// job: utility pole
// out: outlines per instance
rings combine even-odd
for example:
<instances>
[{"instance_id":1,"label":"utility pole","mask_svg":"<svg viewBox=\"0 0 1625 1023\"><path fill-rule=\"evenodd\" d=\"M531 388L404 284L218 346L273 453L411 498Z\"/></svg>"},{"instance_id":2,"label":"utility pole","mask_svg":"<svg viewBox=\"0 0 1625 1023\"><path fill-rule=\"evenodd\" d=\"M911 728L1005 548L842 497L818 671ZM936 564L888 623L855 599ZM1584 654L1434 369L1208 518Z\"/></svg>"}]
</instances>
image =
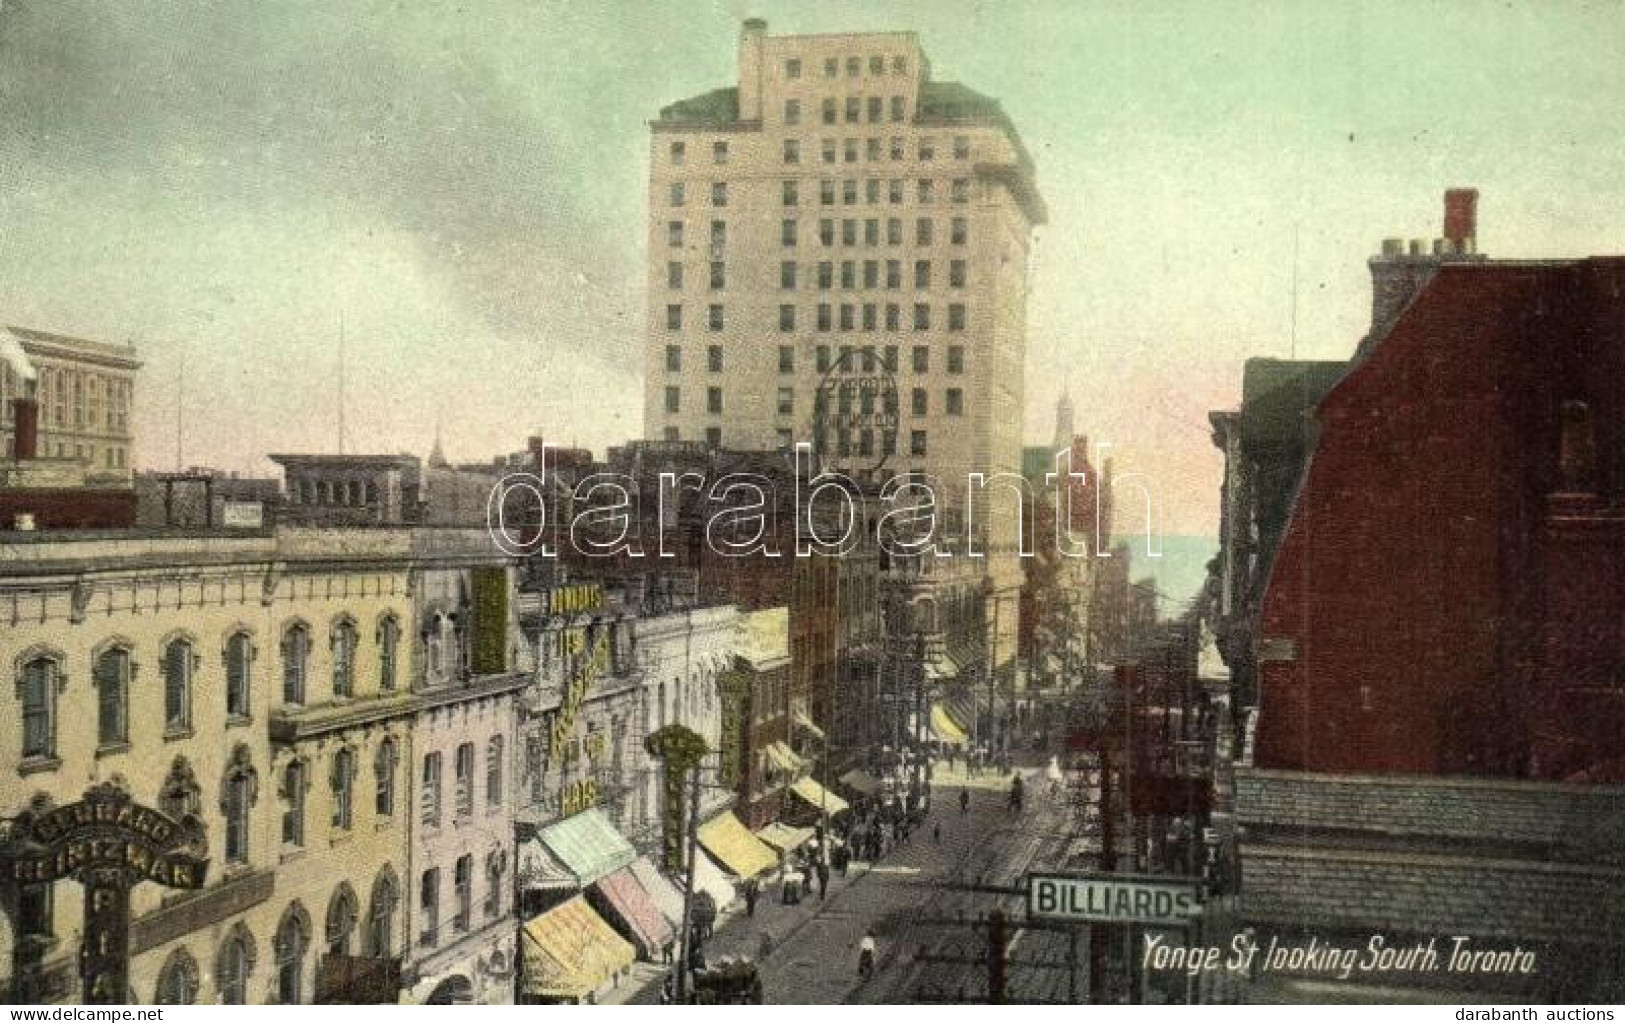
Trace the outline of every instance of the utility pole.
<instances>
[{"instance_id":1,"label":"utility pole","mask_svg":"<svg viewBox=\"0 0 1625 1023\"><path fill-rule=\"evenodd\" d=\"M1003 1004L1005 1000L1007 981L1007 923L1005 913L1000 909L994 909L988 919L988 956L989 970L988 987L990 1004Z\"/></svg>"},{"instance_id":2,"label":"utility pole","mask_svg":"<svg viewBox=\"0 0 1625 1023\"><path fill-rule=\"evenodd\" d=\"M994 753L993 734L997 726L996 696L998 660L999 618L999 594L996 587L990 587L989 596L993 603L993 612L992 633L988 663L988 723L987 734L978 739L987 744L990 758Z\"/></svg>"},{"instance_id":3,"label":"utility pole","mask_svg":"<svg viewBox=\"0 0 1625 1023\"><path fill-rule=\"evenodd\" d=\"M685 888L674 999L677 1004L684 1004L693 942L693 905L696 876L697 838L699 820L700 766L697 761L691 769L687 838Z\"/></svg>"},{"instance_id":4,"label":"utility pole","mask_svg":"<svg viewBox=\"0 0 1625 1023\"><path fill-rule=\"evenodd\" d=\"M914 682L915 700L915 762L914 769L920 809L924 810L929 804L929 789L925 775L926 765L925 749L926 741L925 716L926 712L925 689L925 634L917 631L915 657L911 674Z\"/></svg>"},{"instance_id":5,"label":"utility pole","mask_svg":"<svg viewBox=\"0 0 1625 1023\"><path fill-rule=\"evenodd\" d=\"M1109 742L1102 742L1099 747L1100 777L1099 813L1101 820L1101 842L1100 869L1104 874L1116 871L1114 811L1111 794L1112 768ZM1094 1004L1105 1004L1105 981L1107 962L1107 946L1108 932L1104 924L1090 924L1090 992L1090 1001Z\"/></svg>"}]
</instances>

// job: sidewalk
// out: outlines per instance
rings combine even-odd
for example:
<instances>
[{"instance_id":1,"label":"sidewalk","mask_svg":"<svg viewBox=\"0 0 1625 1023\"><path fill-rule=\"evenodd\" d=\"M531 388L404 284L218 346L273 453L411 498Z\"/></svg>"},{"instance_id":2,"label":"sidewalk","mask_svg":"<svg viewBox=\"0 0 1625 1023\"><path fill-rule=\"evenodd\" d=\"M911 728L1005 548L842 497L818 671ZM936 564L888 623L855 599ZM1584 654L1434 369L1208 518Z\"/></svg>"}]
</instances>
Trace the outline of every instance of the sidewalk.
<instances>
[{"instance_id":1,"label":"sidewalk","mask_svg":"<svg viewBox=\"0 0 1625 1023\"><path fill-rule=\"evenodd\" d=\"M779 1004L825 1004L842 1001L854 989L857 946L866 929L874 927L881 944L881 968L883 973L897 956L913 956L893 940L892 927L920 906L923 884L941 883L956 874L957 866L971 849L984 847L990 830L1006 821L1002 791L1009 787L1009 778L989 770L967 779L962 768L951 772L939 768L933 781L933 812L908 843L891 849L877 862L854 861L846 879L832 872L827 898L820 900L815 891L793 907L780 904L777 884L765 885L754 916L747 916L742 898L725 910L705 951L712 963L725 956L751 958L761 965L769 1002ZM600 1004L655 1004L665 967L641 965L633 978L600 1000ZM958 793L962 785L972 791L972 813L967 817L958 813ZM772 952L764 961L760 955L762 934L771 940ZM933 824L941 826L942 842L932 842ZM1022 764L1018 769L1032 781L1033 767Z\"/></svg>"},{"instance_id":2,"label":"sidewalk","mask_svg":"<svg viewBox=\"0 0 1625 1023\"><path fill-rule=\"evenodd\" d=\"M705 948L707 959L714 962L724 957L760 959L761 939L764 933L769 936L773 951L767 963L780 953L800 930L816 918L869 873L872 864L854 861L844 879L832 869L826 898L819 899L815 888L796 905L781 905L777 884L765 884L754 916L748 915L742 896L723 910L715 927L714 935ZM631 978L599 1000L599 1004L652 1004L658 1002L659 985L668 968L660 964L638 963Z\"/></svg>"}]
</instances>

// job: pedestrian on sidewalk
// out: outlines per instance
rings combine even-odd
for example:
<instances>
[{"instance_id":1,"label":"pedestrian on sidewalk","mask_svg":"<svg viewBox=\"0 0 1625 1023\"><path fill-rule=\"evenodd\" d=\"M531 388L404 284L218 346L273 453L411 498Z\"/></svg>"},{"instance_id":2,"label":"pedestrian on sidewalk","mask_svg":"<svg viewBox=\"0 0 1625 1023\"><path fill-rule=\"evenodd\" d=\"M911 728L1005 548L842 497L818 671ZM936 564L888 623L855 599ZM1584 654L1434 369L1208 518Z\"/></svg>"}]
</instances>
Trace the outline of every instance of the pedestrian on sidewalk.
<instances>
[{"instance_id":1,"label":"pedestrian on sidewalk","mask_svg":"<svg viewBox=\"0 0 1625 1023\"><path fill-rule=\"evenodd\" d=\"M968 787L963 785L959 794L959 804L962 817L968 813L968 807L970 799Z\"/></svg>"},{"instance_id":2,"label":"pedestrian on sidewalk","mask_svg":"<svg viewBox=\"0 0 1625 1023\"><path fill-rule=\"evenodd\" d=\"M747 910L747 916L753 917L760 891L760 884L757 878L751 877L746 882L744 888L744 894Z\"/></svg>"},{"instance_id":3,"label":"pedestrian on sidewalk","mask_svg":"<svg viewBox=\"0 0 1625 1023\"><path fill-rule=\"evenodd\" d=\"M940 822L933 823L932 834L934 844L941 844L941 833Z\"/></svg>"},{"instance_id":4,"label":"pedestrian on sidewalk","mask_svg":"<svg viewBox=\"0 0 1625 1023\"><path fill-rule=\"evenodd\" d=\"M820 861L817 866L817 873L820 902L825 899L829 882L830 873L830 869L827 863Z\"/></svg>"}]
</instances>

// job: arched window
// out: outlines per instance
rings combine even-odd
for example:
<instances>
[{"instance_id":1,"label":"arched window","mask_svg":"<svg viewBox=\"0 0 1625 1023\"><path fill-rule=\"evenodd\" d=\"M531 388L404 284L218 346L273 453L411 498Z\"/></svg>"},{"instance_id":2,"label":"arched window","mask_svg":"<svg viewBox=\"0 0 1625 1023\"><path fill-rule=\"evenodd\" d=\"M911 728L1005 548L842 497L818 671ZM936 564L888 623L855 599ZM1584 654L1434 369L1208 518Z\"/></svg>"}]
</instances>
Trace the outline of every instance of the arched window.
<instances>
[{"instance_id":1,"label":"arched window","mask_svg":"<svg viewBox=\"0 0 1625 1023\"><path fill-rule=\"evenodd\" d=\"M43 654L23 662L18 681L18 693L21 704L22 735L22 753L24 760L50 760L56 756L56 700L61 678L61 662L56 656Z\"/></svg>"},{"instance_id":2,"label":"arched window","mask_svg":"<svg viewBox=\"0 0 1625 1023\"><path fill-rule=\"evenodd\" d=\"M192 721L191 699L194 657L191 643L184 639L174 639L165 646L163 658L165 724L165 734L185 733L191 731Z\"/></svg>"},{"instance_id":3,"label":"arched window","mask_svg":"<svg viewBox=\"0 0 1625 1023\"><path fill-rule=\"evenodd\" d=\"M103 651L97 658L93 667L93 678L97 699L97 735L99 748L117 747L128 743L128 698L131 669L131 658L128 650L120 646Z\"/></svg>"},{"instance_id":4,"label":"arched window","mask_svg":"<svg viewBox=\"0 0 1625 1023\"><path fill-rule=\"evenodd\" d=\"M196 962L185 948L178 948L171 952L160 972L153 1000L156 1005L194 1005L199 988L199 972Z\"/></svg>"},{"instance_id":5,"label":"arched window","mask_svg":"<svg viewBox=\"0 0 1625 1023\"><path fill-rule=\"evenodd\" d=\"M283 677L283 701L288 704L300 705L306 701L306 678L310 641L308 628L302 623L294 623L284 633L282 643Z\"/></svg>"},{"instance_id":6,"label":"arched window","mask_svg":"<svg viewBox=\"0 0 1625 1023\"><path fill-rule=\"evenodd\" d=\"M395 780L398 761L398 752L395 740L387 736L378 747L375 760L375 814L381 818L393 817L395 797Z\"/></svg>"},{"instance_id":7,"label":"arched window","mask_svg":"<svg viewBox=\"0 0 1625 1023\"><path fill-rule=\"evenodd\" d=\"M456 910L453 923L454 930L459 933L467 933L470 927L472 900L473 872L473 860L471 855L465 854L456 861L454 869L454 891L456 902Z\"/></svg>"},{"instance_id":8,"label":"arched window","mask_svg":"<svg viewBox=\"0 0 1625 1023\"><path fill-rule=\"evenodd\" d=\"M238 744L233 751L222 784L221 811L225 821L226 862L230 865L239 865L248 863L250 849L250 825L252 808L257 798L257 773L251 764L251 753L247 744Z\"/></svg>"},{"instance_id":9,"label":"arched window","mask_svg":"<svg viewBox=\"0 0 1625 1023\"><path fill-rule=\"evenodd\" d=\"M298 902L294 902L285 910L274 941L276 964L275 997L278 1004L289 1005L302 1003L304 960L309 947L310 931L308 915Z\"/></svg>"},{"instance_id":10,"label":"arched window","mask_svg":"<svg viewBox=\"0 0 1625 1023\"><path fill-rule=\"evenodd\" d=\"M356 769L354 751L348 748L340 748L334 755L331 766L330 783L332 797L331 812L331 824L335 829L350 830L353 820L353 794Z\"/></svg>"},{"instance_id":11,"label":"arched window","mask_svg":"<svg viewBox=\"0 0 1625 1023\"><path fill-rule=\"evenodd\" d=\"M394 946L394 918L399 899L399 887L393 870L386 864L374 883L370 898L364 952L367 956L377 958L389 958Z\"/></svg>"},{"instance_id":12,"label":"arched window","mask_svg":"<svg viewBox=\"0 0 1625 1023\"><path fill-rule=\"evenodd\" d=\"M253 656L253 645L251 636L245 632L237 632L230 636L226 643L224 655L226 671L226 710L228 717L237 718L251 717L251 671Z\"/></svg>"},{"instance_id":13,"label":"arched window","mask_svg":"<svg viewBox=\"0 0 1625 1023\"><path fill-rule=\"evenodd\" d=\"M329 955L348 956L352 954L352 944L358 918L358 911L354 891L345 883L340 885L331 898L326 917L326 948Z\"/></svg>"},{"instance_id":14,"label":"arched window","mask_svg":"<svg viewBox=\"0 0 1625 1023\"><path fill-rule=\"evenodd\" d=\"M386 615L380 622L378 633L380 676L379 680L381 691L393 691L396 686L398 649L400 631L399 620L392 615Z\"/></svg>"},{"instance_id":15,"label":"arched window","mask_svg":"<svg viewBox=\"0 0 1625 1023\"><path fill-rule=\"evenodd\" d=\"M216 984L221 1004L240 1005L248 1004L249 981L254 970L255 952L252 936L242 924L238 923L233 927L220 948L216 969Z\"/></svg>"},{"instance_id":16,"label":"arched window","mask_svg":"<svg viewBox=\"0 0 1625 1023\"><path fill-rule=\"evenodd\" d=\"M354 673L358 636L354 625L349 619L341 619L333 625L331 641L333 660L333 692L336 697L349 697L354 695Z\"/></svg>"},{"instance_id":17,"label":"arched window","mask_svg":"<svg viewBox=\"0 0 1625 1023\"><path fill-rule=\"evenodd\" d=\"M491 737L488 743L486 781L487 788L486 797L486 807L500 807L503 801L504 775L504 741L501 735Z\"/></svg>"},{"instance_id":18,"label":"arched window","mask_svg":"<svg viewBox=\"0 0 1625 1023\"><path fill-rule=\"evenodd\" d=\"M308 769L305 760L295 760L286 767L283 773L282 797L284 801L284 811L282 823L282 842L286 845L301 847L305 844L305 803L308 786Z\"/></svg>"},{"instance_id":19,"label":"arched window","mask_svg":"<svg viewBox=\"0 0 1625 1023\"><path fill-rule=\"evenodd\" d=\"M445 616L436 614L430 617L425 627L426 660L428 675L437 680L445 674L444 643L444 634L446 630Z\"/></svg>"},{"instance_id":20,"label":"arched window","mask_svg":"<svg viewBox=\"0 0 1625 1023\"><path fill-rule=\"evenodd\" d=\"M501 915L503 906L503 897L506 890L504 879L507 862L506 851L499 847L489 851L486 860L487 891L485 901L485 914L488 919L495 919Z\"/></svg>"}]
</instances>

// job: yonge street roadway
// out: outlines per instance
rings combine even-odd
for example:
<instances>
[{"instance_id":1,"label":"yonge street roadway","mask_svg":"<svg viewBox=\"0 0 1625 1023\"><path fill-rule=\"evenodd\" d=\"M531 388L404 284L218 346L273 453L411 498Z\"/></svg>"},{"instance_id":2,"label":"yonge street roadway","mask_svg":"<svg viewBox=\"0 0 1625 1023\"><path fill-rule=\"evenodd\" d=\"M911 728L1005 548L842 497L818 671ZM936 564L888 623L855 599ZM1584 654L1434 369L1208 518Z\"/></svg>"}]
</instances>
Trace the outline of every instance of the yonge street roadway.
<instances>
[{"instance_id":1,"label":"yonge street roadway","mask_svg":"<svg viewBox=\"0 0 1625 1023\"><path fill-rule=\"evenodd\" d=\"M1071 805L1053 805L1041 793L1040 772L1023 768L1029 794L1023 814L1007 811L1008 777L970 779L970 813L961 816L957 802L964 771L946 772L938 766L931 813L908 843L891 850L878 863L857 865L845 881L832 874L829 896L820 903L815 892L796 906L780 905L775 885L766 885L753 918L737 908L706 948L711 961L727 955L758 958L764 931L771 937L773 950L762 967L766 1002L779 1004L908 1003L987 1000L987 931L978 923L991 909L1002 908L1009 919L1007 1002L1061 1002L1086 998L1087 942L1079 936L1076 988L1070 987L1069 939L1064 933L1023 928L1024 898L974 888L1019 888L1025 871L1052 867L1066 844ZM878 948L876 976L864 984L858 974L858 948L866 930L873 928ZM654 1000L658 976L633 998L641 1003ZM932 842L932 825L941 825L941 843Z\"/></svg>"}]
</instances>

